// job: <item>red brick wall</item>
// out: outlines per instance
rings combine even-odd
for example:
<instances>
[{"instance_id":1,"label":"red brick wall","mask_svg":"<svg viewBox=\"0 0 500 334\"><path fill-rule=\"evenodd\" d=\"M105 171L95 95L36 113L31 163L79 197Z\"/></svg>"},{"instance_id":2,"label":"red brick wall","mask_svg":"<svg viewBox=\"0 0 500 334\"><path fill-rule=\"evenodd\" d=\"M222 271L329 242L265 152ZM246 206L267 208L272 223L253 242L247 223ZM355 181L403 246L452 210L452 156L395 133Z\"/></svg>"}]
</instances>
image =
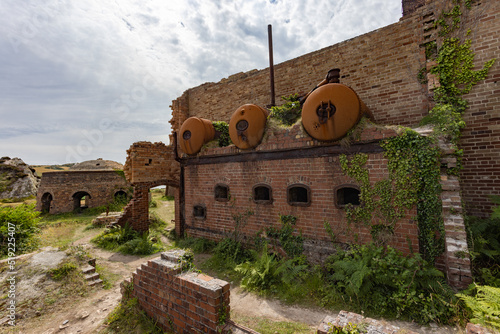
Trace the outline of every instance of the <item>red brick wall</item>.
<instances>
[{"instance_id":1,"label":"red brick wall","mask_svg":"<svg viewBox=\"0 0 500 334\"><path fill-rule=\"evenodd\" d=\"M344 175L341 169L338 154L354 154L363 150L370 152L367 167L372 185L388 176L387 163L379 146L371 143L379 140L397 135L394 130L367 124L358 134L359 140L344 148L338 145L330 145L337 152L317 154L304 158L297 157L278 159L271 158L273 154L279 154L291 149L321 149L325 144L309 138L300 125L286 129L276 129L268 134L254 152L274 152L268 158L260 161L257 157L245 162L229 162L205 164L197 164L197 159L185 160L185 230L189 235L216 239L224 238L224 233L234 230L235 223L232 215L252 211L254 214L248 218L248 223L241 231L250 238L270 227L280 228L279 215L292 215L298 218L297 227L306 239L318 241L323 246L332 243L323 225L324 221L328 221L336 234L338 242L348 243L356 240L363 244L372 240L369 227L359 224L346 225L345 210L336 206L335 188L341 185L356 184L356 181ZM417 223L414 219L416 212L414 208L395 227L395 235L389 244L407 254L410 253L409 239L414 251L418 251L418 238ZM309 187L311 191L311 205L306 207L289 205L287 201L287 186L299 184ZM232 147L203 149L199 155L200 159L223 155L227 156L240 157L249 153ZM272 204L262 204L254 202L252 198L252 187L258 184L264 184L272 188ZM224 202L214 200L214 189L219 183L229 186L230 201ZM206 219L194 218L193 209L197 204L206 207ZM383 223L373 219L372 224ZM176 225L179 230L180 221L176 221Z\"/></svg>"},{"instance_id":2,"label":"red brick wall","mask_svg":"<svg viewBox=\"0 0 500 334\"><path fill-rule=\"evenodd\" d=\"M341 68L341 82L353 88L370 109L378 123L414 126L426 115L433 101L426 85L421 85L417 79L417 72L427 64L423 44L433 40L441 42L432 26L444 6L450 7L453 2L441 0L425 1L426 5L417 8L423 1L404 1L407 11L405 17L397 23L279 64L275 65L275 78L277 102L280 96L296 93L304 94L322 80L330 68ZM497 166L500 159L500 93L499 85L500 73L500 62L496 61L487 80L478 84L466 98L470 101L470 107L464 115L467 126L463 133L461 144L464 149L464 158L461 188L469 214L485 216L492 212L488 195L500 193L500 170ZM231 115L241 104L252 103L264 106L270 102L268 68L234 75L217 83L208 83L190 89L172 103L172 131L177 131L188 116L198 116L213 120L229 121ZM473 1L472 8L459 33L464 34L468 28L472 28L472 48L476 54L476 64L480 64L499 55L500 2L495 0Z\"/></svg>"},{"instance_id":3,"label":"red brick wall","mask_svg":"<svg viewBox=\"0 0 500 334\"><path fill-rule=\"evenodd\" d=\"M138 231L147 231L149 227L149 189L157 186L164 185L171 186L175 188L179 187L179 164L175 159L173 146L168 146L162 143L136 142L127 150L127 159L124 168L125 175L132 184L134 188L134 197L124 209L124 214L117 223L122 226L128 223L134 229Z\"/></svg>"},{"instance_id":4,"label":"red brick wall","mask_svg":"<svg viewBox=\"0 0 500 334\"><path fill-rule=\"evenodd\" d=\"M466 112L464 116L467 125L462 134L460 145L464 149L463 170L461 174L462 188L462 195L466 205L467 213L478 216L489 216L493 205L487 196L500 194L500 57L500 1L476 1L469 21L472 28L472 48L476 54L475 63L482 64L493 58L498 58L490 71L488 78L476 86L466 98L470 103L470 107Z\"/></svg>"},{"instance_id":5,"label":"red brick wall","mask_svg":"<svg viewBox=\"0 0 500 334\"><path fill-rule=\"evenodd\" d=\"M325 220L330 223L337 236L339 242L353 242L356 235L360 244L371 241L370 228L360 224L346 225L345 210L335 207L334 187L345 184L357 183L343 174L337 157L314 158L203 165L186 167L186 179L189 183L186 187L186 230L190 235L215 239L223 236L215 234L234 230L235 223L232 216L249 210L255 213L248 218L248 224L241 231L250 238L268 227L280 228L279 215L292 215L298 218L296 225L306 239L329 241L330 239L323 226ZM413 209L409 216L396 225L394 239L389 243L406 254L410 252L407 237L411 240L414 250L418 252L417 224L414 220L415 211ZM287 203L287 187L294 184L306 185L311 189L311 203L309 207L292 206ZM370 154L367 167L370 172L370 180L372 184L388 176L385 160L382 153ZM272 204L257 204L252 199L252 187L258 184L266 184L272 188ZM229 186L231 198L228 202L214 201L214 188L219 182ZM200 204L206 206L206 220L193 217L193 207ZM202 230L212 230L212 234Z\"/></svg>"},{"instance_id":6,"label":"red brick wall","mask_svg":"<svg viewBox=\"0 0 500 334\"><path fill-rule=\"evenodd\" d=\"M179 174L179 164L175 160L173 146L168 146L160 142L156 143L144 142L135 142L127 151L127 159L124 168L124 172L127 178L132 184L148 182L163 184L169 184L173 186L178 186ZM164 179L165 183L159 181Z\"/></svg>"},{"instance_id":7,"label":"red brick wall","mask_svg":"<svg viewBox=\"0 0 500 334\"><path fill-rule=\"evenodd\" d=\"M128 282L133 284L132 297L136 297L140 305L148 315L157 321L157 325L167 332L182 333L206 333L210 334L221 333L224 324L219 324L222 315L225 315L225 322L230 321L230 311L229 302L230 296L229 283L206 275L193 272L183 272L179 260L184 253L181 249L162 253L160 258L151 260L137 268L133 275L132 280L122 283L122 295Z\"/></svg>"},{"instance_id":8,"label":"red brick wall","mask_svg":"<svg viewBox=\"0 0 500 334\"><path fill-rule=\"evenodd\" d=\"M53 199L50 208L50 214L65 212L70 212L74 210L73 194L83 191L91 195L88 204L89 208L105 205L113 201L115 193L119 191L130 193L130 185L123 176L114 171L62 171L60 172L47 172L43 173L39 189L37 195L37 210L42 211L42 196L46 193L50 193Z\"/></svg>"}]
</instances>

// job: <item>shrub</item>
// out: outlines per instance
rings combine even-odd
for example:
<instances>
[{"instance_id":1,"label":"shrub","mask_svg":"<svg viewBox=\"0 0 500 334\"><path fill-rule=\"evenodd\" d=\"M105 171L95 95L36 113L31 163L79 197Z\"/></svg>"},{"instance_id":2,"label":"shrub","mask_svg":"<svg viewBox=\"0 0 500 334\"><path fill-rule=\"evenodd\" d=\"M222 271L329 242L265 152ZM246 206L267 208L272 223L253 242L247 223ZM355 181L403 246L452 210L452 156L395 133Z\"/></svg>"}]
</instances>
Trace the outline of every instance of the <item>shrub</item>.
<instances>
[{"instance_id":1,"label":"shrub","mask_svg":"<svg viewBox=\"0 0 500 334\"><path fill-rule=\"evenodd\" d=\"M411 257L405 257L395 250L389 247L385 248L371 245L357 246L348 251L340 251L329 258L325 266L328 288L332 290L325 296L336 301L348 301L353 303L356 308L381 315L408 318L423 323L427 323L432 321L449 323L453 321L458 311L452 291L444 282L442 272L427 264L418 253Z\"/></svg>"},{"instance_id":2,"label":"shrub","mask_svg":"<svg viewBox=\"0 0 500 334\"><path fill-rule=\"evenodd\" d=\"M212 123L215 130L215 131L219 133L218 142L219 147L223 147L231 145L232 143L229 133L229 124L223 121L215 121L213 122Z\"/></svg>"},{"instance_id":3,"label":"shrub","mask_svg":"<svg viewBox=\"0 0 500 334\"><path fill-rule=\"evenodd\" d=\"M290 215L280 215L281 229L271 228L266 229L267 236L271 238L279 240L281 246L289 258L293 258L299 256L303 253L303 245L304 239L300 230L296 236L294 233L297 217Z\"/></svg>"},{"instance_id":4,"label":"shrub","mask_svg":"<svg viewBox=\"0 0 500 334\"><path fill-rule=\"evenodd\" d=\"M298 120L301 115L301 111L302 109L299 100L298 94L291 94L293 95L284 96L280 98L286 102L281 106L275 106L271 107L271 111L268 117L276 119L282 124L287 126L291 126Z\"/></svg>"},{"instance_id":5,"label":"shrub","mask_svg":"<svg viewBox=\"0 0 500 334\"><path fill-rule=\"evenodd\" d=\"M15 255L17 255L37 249L39 242L38 235L40 232L38 225L40 220L38 212L34 210L34 205L28 205L24 204L14 208L10 207L0 207L0 256L6 256L9 252L9 248L15 248ZM15 243L15 247L10 247L8 243Z\"/></svg>"},{"instance_id":6,"label":"shrub","mask_svg":"<svg viewBox=\"0 0 500 334\"><path fill-rule=\"evenodd\" d=\"M58 281L61 280L66 277L72 272L78 268L78 267L75 263L71 262L66 262L53 269L49 270L48 273L51 278Z\"/></svg>"},{"instance_id":7,"label":"shrub","mask_svg":"<svg viewBox=\"0 0 500 334\"><path fill-rule=\"evenodd\" d=\"M226 238L219 242L214 249L214 255L220 259L233 262L233 263L238 264L242 263L247 260L251 259L251 254L249 250L245 249L243 245L239 242L231 238Z\"/></svg>"},{"instance_id":8,"label":"shrub","mask_svg":"<svg viewBox=\"0 0 500 334\"><path fill-rule=\"evenodd\" d=\"M100 247L107 250L120 252L124 254L139 255L146 255L153 254L163 249L161 242L153 240L150 236L149 232L140 233L133 230L130 226L126 225L124 228L117 226L110 229L106 229L100 234L90 241Z\"/></svg>"},{"instance_id":9,"label":"shrub","mask_svg":"<svg viewBox=\"0 0 500 334\"><path fill-rule=\"evenodd\" d=\"M484 219L476 217L466 217L466 223L469 233L468 237L469 251L471 255L473 266L473 272L476 281L480 282L485 285L500 287L500 218L497 218L495 213L500 207L495 208L491 217ZM493 202L496 203L497 199L492 197Z\"/></svg>"}]
</instances>

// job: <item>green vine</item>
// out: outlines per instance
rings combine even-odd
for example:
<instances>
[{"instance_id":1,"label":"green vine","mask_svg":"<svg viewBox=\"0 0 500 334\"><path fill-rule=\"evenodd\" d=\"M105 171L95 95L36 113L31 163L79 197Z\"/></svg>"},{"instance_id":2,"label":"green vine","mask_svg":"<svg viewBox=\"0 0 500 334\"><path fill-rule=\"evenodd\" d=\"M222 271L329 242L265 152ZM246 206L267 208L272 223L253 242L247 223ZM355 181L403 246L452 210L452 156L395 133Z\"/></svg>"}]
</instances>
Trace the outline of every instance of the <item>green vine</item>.
<instances>
[{"instance_id":1,"label":"green vine","mask_svg":"<svg viewBox=\"0 0 500 334\"><path fill-rule=\"evenodd\" d=\"M194 264L194 254L192 250L191 249L187 249L183 252L185 253L179 257L178 262L180 264L182 272L183 271L195 271L200 272L196 268Z\"/></svg>"},{"instance_id":2,"label":"green vine","mask_svg":"<svg viewBox=\"0 0 500 334\"><path fill-rule=\"evenodd\" d=\"M223 329L230 317L228 310L228 305L222 300L221 306L219 309L218 313L217 328L219 333L222 333Z\"/></svg>"},{"instance_id":3,"label":"green vine","mask_svg":"<svg viewBox=\"0 0 500 334\"><path fill-rule=\"evenodd\" d=\"M439 86L434 89L434 100L436 104L427 117L422 120L421 124L435 124L436 135L443 135L453 143L458 143L461 131L465 126L462 113L468 108L468 103L462 96L470 92L474 85L486 78L496 59L492 59L484 63L481 69L474 70L474 54L471 49L471 39L462 40L451 35L461 27L463 12L471 9L471 0L453 0L454 6L450 11L444 11L436 22L436 26L440 28L439 35L445 37L435 57L430 51L431 47L435 47L435 42L426 43L426 59L436 60L436 65L430 69L430 73L437 75L439 79ZM419 71L418 77L421 82L422 75ZM466 36L470 35L469 29Z\"/></svg>"},{"instance_id":4,"label":"green vine","mask_svg":"<svg viewBox=\"0 0 500 334\"><path fill-rule=\"evenodd\" d=\"M367 167L368 155L360 153L349 158L343 154L339 158L343 172L357 181L360 187L360 206L346 205L346 216L348 223L361 222L371 227L371 233L375 242L381 245L385 245L394 231L395 224L407 215L407 210L417 205L420 247L425 259L431 262L444 250L443 235L443 223L441 215L440 188L439 179L440 175L439 150L433 142L433 138L423 137L408 128L402 135L388 139L381 143L385 156L388 160L389 177L371 184Z\"/></svg>"}]
</instances>

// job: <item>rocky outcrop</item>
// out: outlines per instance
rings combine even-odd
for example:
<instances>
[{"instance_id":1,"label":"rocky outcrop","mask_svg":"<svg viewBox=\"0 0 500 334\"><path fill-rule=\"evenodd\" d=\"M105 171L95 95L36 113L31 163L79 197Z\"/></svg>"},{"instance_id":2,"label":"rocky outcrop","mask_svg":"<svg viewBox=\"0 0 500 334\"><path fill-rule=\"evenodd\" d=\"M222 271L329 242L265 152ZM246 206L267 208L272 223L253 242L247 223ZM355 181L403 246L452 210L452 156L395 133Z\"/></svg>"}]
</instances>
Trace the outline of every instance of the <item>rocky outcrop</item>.
<instances>
[{"instance_id":1,"label":"rocky outcrop","mask_svg":"<svg viewBox=\"0 0 500 334\"><path fill-rule=\"evenodd\" d=\"M40 179L36 173L35 169L31 167L18 158L2 157L4 158L0 158L0 199L16 199L25 198L31 196L36 196L39 184L40 184Z\"/></svg>"}]
</instances>

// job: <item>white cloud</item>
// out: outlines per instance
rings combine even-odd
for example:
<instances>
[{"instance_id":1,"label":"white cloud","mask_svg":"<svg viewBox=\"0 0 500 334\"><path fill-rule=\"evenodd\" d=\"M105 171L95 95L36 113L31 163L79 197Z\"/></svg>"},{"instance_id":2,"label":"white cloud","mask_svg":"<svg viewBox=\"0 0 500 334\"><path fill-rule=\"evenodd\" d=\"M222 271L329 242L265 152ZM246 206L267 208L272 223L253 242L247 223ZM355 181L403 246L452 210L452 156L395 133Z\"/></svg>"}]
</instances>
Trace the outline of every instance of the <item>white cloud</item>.
<instances>
[{"instance_id":1,"label":"white cloud","mask_svg":"<svg viewBox=\"0 0 500 334\"><path fill-rule=\"evenodd\" d=\"M171 101L187 89L207 81L217 81L234 73L268 67L267 24L273 24L274 58L275 64L395 22L400 18L401 0L314 0L235 0L143 1L137 0L109 1L91 0L76 2L64 0L47 0L42 3L35 0L5 0L0 3L0 10L3 14L0 37L0 155L18 156L34 164L49 162L67 163L68 148L76 148L88 138L84 135L97 130L102 122L113 119L113 131L105 134L82 159L102 158L123 161L126 149L136 140L168 141Z\"/></svg>"}]
</instances>

